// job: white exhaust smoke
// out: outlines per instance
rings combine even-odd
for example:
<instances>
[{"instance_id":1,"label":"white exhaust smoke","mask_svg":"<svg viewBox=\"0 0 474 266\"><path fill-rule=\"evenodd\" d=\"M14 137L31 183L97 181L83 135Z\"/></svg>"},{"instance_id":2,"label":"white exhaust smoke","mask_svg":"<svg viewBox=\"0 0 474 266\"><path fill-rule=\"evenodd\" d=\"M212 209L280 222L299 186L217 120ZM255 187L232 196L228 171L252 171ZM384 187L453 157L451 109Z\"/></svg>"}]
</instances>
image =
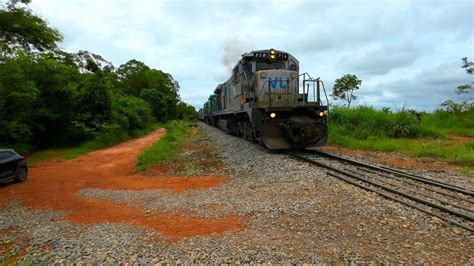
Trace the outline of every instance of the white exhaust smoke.
<instances>
[{"instance_id":1,"label":"white exhaust smoke","mask_svg":"<svg viewBox=\"0 0 474 266\"><path fill-rule=\"evenodd\" d=\"M228 40L224 45L223 55L222 56L221 61L226 68L228 69L229 73L231 73L233 68L241 57L241 56L244 52L244 48L243 48L241 43L237 40Z\"/></svg>"}]
</instances>

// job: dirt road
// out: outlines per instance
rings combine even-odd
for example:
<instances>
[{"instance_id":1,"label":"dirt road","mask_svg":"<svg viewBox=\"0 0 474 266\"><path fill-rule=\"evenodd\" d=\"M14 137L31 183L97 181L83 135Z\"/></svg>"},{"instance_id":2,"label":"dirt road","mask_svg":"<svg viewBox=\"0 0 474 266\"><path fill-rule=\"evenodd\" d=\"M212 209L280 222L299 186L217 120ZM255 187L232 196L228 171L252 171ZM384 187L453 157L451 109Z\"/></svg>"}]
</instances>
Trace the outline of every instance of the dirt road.
<instances>
[{"instance_id":1,"label":"dirt road","mask_svg":"<svg viewBox=\"0 0 474 266\"><path fill-rule=\"evenodd\" d=\"M166 132L162 128L141 138L132 140L113 147L89 153L76 159L62 162L54 161L41 163L30 168L29 179L23 183L6 185L0 188L1 197L0 204L5 204L12 200L17 200L24 207L36 209L47 209L57 211L63 211L67 214L61 218L74 223L85 224L109 222L114 223L123 223L139 227L155 229L168 236L173 240L185 237L217 233L241 227L241 221L237 216L231 216L220 219L205 219L197 217L190 217L185 214L179 215L169 215L165 213L157 213L147 214L141 209L118 204L102 199L93 199L81 197L78 193L81 189L93 188L121 190L167 189L178 193L185 190L210 188L228 182L227 178L218 176L175 177L171 176L163 177L152 177L142 174L133 172L136 159L140 151L154 143Z\"/></svg>"}]
</instances>

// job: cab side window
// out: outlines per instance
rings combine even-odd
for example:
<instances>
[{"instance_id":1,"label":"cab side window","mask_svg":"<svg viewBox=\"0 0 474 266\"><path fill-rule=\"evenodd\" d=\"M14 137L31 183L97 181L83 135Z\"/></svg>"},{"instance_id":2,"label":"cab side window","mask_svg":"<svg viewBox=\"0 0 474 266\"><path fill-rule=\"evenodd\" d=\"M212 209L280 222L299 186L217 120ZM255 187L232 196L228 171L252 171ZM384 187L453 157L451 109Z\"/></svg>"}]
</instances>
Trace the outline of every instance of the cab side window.
<instances>
[{"instance_id":1,"label":"cab side window","mask_svg":"<svg viewBox=\"0 0 474 266\"><path fill-rule=\"evenodd\" d=\"M234 82L238 81L239 73L239 65L237 65L233 70L233 80L232 78L233 82Z\"/></svg>"},{"instance_id":2,"label":"cab side window","mask_svg":"<svg viewBox=\"0 0 474 266\"><path fill-rule=\"evenodd\" d=\"M296 62L294 60L290 59L289 62L289 70L294 71L298 71L298 67Z\"/></svg>"},{"instance_id":3,"label":"cab side window","mask_svg":"<svg viewBox=\"0 0 474 266\"><path fill-rule=\"evenodd\" d=\"M250 79L252 75L252 64L248 62L247 62L243 64L243 71L246 79Z\"/></svg>"}]
</instances>

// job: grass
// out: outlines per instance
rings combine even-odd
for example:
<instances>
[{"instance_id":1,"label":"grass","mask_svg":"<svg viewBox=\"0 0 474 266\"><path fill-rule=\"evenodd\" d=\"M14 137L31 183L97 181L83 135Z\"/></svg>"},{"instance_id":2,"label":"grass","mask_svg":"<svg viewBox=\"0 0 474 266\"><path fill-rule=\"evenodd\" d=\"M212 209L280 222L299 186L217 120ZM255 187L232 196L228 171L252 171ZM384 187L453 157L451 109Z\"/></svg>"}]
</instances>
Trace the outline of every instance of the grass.
<instances>
[{"instance_id":1,"label":"grass","mask_svg":"<svg viewBox=\"0 0 474 266\"><path fill-rule=\"evenodd\" d=\"M163 125L167 130L167 133L154 144L145 150L138 156L137 163L135 167L135 171L145 171L155 164L168 160L172 159L178 154L179 150L179 145L183 143L186 139L187 135L187 129L189 125L189 121L178 121L174 120L176 121L171 121Z\"/></svg>"},{"instance_id":2,"label":"grass","mask_svg":"<svg viewBox=\"0 0 474 266\"><path fill-rule=\"evenodd\" d=\"M449 163L460 165L464 173L474 172L474 143L456 140L452 135L468 137L474 137L474 109L461 113L452 113L438 110L431 114L423 113L419 120L414 112L403 110L397 113L378 111L370 107L364 106L351 109L333 108L330 115L329 134L329 143L350 148L377 151L398 151L410 157L421 157L437 159Z\"/></svg>"},{"instance_id":3,"label":"grass","mask_svg":"<svg viewBox=\"0 0 474 266\"><path fill-rule=\"evenodd\" d=\"M80 156L99 149L112 146L118 143L137 137L144 135L159 127L156 125L142 130L136 130L129 133L123 132L117 132L106 134L100 135L93 139L85 142L77 146L71 147L65 147L61 148L49 149L35 153L28 157L27 160L30 165L33 165L45 160L52 159L61 159L68 160L76 158Z\"/></svg>"},{"instance_id":4,"label":"grass","mask_svg":"<svg viewBox=\"0 0 474 266\"><path fill-rule=\"evenodd\" d=\"M421 126L424 130L429 131L436 131L443 135L454 134L460 136L470 137L474 137L474 107L470 110L465 112L459 113L451 113L442 110L438 110L431 114L423 114L421 121Z\"/></svg>"},{"instance_id":5,"label":"grass","mask_svg":"<svg viewBox=\"0 0 474 266\"><path fill-rule=\"evenodd\" d=\"M427 142L415 146L411 149L409 149L410 155L417 157L424 157L439 158L446 162L451 163L457 164L466 167L474 167L474 142L466 143L461 143L453 145L447 145L443 142L437 142L433 143Z\"/></svg>"}]
</instances>

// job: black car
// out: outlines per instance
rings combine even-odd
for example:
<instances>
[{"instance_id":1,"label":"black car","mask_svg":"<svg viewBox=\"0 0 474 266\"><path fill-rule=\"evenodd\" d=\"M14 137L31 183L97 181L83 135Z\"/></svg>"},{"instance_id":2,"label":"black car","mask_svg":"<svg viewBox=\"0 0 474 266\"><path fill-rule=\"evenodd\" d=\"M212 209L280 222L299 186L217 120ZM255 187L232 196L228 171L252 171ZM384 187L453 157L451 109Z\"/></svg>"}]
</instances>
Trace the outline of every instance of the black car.
<instances>
[{"instance_id":1,"label":"black car","mask_svg":"<svg viewBox=\"0 0 474 266\"><path fill-rule=\"evenodd\" d=\"M12 149L0 148L0 180L13 179L18 182L25 181L27 179L28 169L27 163L25 158Z\"/></svg>"}]
</instances>

